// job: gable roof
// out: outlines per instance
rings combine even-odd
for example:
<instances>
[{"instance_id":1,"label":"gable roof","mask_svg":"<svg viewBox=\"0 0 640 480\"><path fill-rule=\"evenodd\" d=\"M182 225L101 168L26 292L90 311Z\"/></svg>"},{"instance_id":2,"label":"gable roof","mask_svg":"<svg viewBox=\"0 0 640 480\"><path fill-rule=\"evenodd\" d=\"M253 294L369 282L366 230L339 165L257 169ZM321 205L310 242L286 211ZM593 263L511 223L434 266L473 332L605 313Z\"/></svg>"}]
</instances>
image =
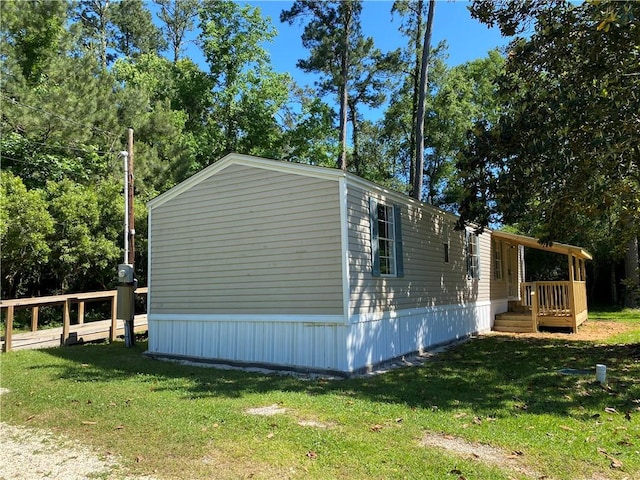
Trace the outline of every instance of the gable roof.
<instances>
[{"instance_id":1,"label":"gable roof","mask_svg":"<svg viewBox=\"0 0 640 480\"><path fill-rule=\"evenodd\" d=\"M493 231L492 234L494 238L506 240L532 248L561 254L574 256L581 259L588 260L592 260L592 255L581 247L559 243L554 243L548 246L542 244L535 238L522 235L514 234L501 231Z\"/></svg>"},{"instance_id":2,"label":"gable roof","mask_svg":"<svg viewBox=\"0 0 640 480\"><path fill-rule=\"evenodd\" d=\"M400 192L394 191L339 169L303 164L282 160L272 160L254 156L235 153L231 153L148 202L147 206L150 210L167 202L198 184L202 182L231 165L240 165L336 181L343 179L347 180L350 184L358 186L369 191L373 191L400 202L431 210L441 215L456 219L458 217L451 213L412 198ZM491 231L492 236L529 247L567 255L572 255L578 258L592 260L591 254L580 247L558 243L547 246L540 244L536 238L499 231Z\"/></svg>"},{"instance_id":3,"label":"gable roof","mask_svg":"<svg viewBox=\"0 0 640 480\"><path fill-rule=\"evenodd\" d=\"M204 181L232 164L239 165L258 167L271 170L284 171L301 175L337 180L346 174L340 170L282 161L270 160L259 157L234 153L230 153L224 157L151 200L147 204L149 209L159 206Z\"/></svg>"},{"instance_id":4,"label":"gable roof","mask_svg":"<svg viewBox=\"0 0 640 480\"><path fill-rule=\"evenodd\" d=\"M337 181L344 179L350 184L358 186L369 191L373 191L399 202L406 204L410 204L434 211L441 215L457 219L452 213L444 211L434 206L414 199L404 194L379 185L352 174L336 168L330 168L298 163L282 160L272 160L254 156L235 153L231 153L146 203L149 210L162 205L184 192L204 181L231 165L240 165L330 180Z\"/></svg>"}]
</instances>

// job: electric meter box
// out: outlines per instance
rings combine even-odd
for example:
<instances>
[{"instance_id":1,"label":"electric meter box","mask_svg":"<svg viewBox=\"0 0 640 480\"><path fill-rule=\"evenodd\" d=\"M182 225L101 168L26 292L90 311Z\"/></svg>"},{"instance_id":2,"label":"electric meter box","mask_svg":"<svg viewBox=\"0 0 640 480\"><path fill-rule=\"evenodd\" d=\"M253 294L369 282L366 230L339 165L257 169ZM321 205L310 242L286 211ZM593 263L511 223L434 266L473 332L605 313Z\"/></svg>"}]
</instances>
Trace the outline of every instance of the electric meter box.
<instances>
[{"instance_id":1,"label":"electric meter box","mask_svg":"<svg viewBox=\"0 0 640 480\"><path fill-rule=\"evenodd\" d=\"M134 284L134 270L132 264L119 264L118 267L118 279L119 283L128 284Z\"/></svg>"},{"instance_id":2,"label":"electric meter box","mask_svg":"<svg viewBox=\"0 0 640 480\"><path fill-rule=\"evenodd\" d=\"M117 288L117 318L126 321L130 321L134 319L135 311L135 307L134 288L129 285L119 285Z\"/></svg>"}]
</instances>

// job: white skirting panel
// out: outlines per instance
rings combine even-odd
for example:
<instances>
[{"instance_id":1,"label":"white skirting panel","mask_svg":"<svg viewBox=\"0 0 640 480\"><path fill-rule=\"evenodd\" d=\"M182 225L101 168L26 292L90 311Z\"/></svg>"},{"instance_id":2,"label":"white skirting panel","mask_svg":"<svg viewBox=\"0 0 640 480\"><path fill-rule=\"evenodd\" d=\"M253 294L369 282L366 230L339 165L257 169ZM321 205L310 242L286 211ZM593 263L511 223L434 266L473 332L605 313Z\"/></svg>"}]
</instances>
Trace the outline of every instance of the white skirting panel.
<instances>
[{"instance_id":1,"label":"white skirting panel","mask_svg":"<svg viewBox=\"0 0 640 480\"><path fill-rule=\"evenodd\" d=\"M148 317L149 327L149 354L218 361L242 364L260 364L311 370L343 371L346 363L345 339L347 328L344 324L329 323L334 319L327 315L327 322L305 323L301 322L267 321L256 316L256 321L237 320L231 315L228 321L203 317L199 321L194 314L182 320L179 315L169 315L155 316L151 313Z\"/></svg>"},{"instance_id":2,"label":"white skirting panel","mask_svg":"<svg viewBox=\"0 0 640 480\"><path fill-rule=\"evenodd\" d=\"M430 307L369 315L352 315L352 322L347 340L347 351L348 371L356 371L408 353L424 350L432 346L449 343L476 333L490 330L492 306L488 301L465 305L453 305Z\"/></svg>"},{"instance_id":3,"label":"white skirting panel","mask_svg":"<svg viewBox=\"0 0 640 480\"><path fill-rule=\"evenodd\" d=\"M326 322L307 323L303 322L267 321L259 316L254 321L235 319L232 314L226 321L216 316L215 320L208 317L148 314L150 355L224 362L242 365L259 365L300 370L352 373L400 356L457 340L475 333L490 330L494 308L490 301L472 304L431 307L370 315L352 316L350 325L336 323L334 317L328 316Z\"/></svg>"}]
</instances>

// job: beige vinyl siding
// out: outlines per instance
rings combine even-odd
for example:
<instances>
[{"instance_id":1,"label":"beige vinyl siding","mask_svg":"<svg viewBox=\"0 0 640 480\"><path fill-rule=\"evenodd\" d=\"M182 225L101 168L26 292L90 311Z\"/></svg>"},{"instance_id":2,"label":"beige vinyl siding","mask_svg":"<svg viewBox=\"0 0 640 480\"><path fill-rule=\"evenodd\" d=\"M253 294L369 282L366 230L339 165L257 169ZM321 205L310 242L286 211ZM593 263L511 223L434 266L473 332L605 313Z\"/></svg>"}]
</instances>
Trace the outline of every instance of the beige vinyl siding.
<instances>
[{"instance_id":1,"label":"beige vinyl siding","mask_svg":"<svg viewBox=\"0 0 640 480\"><path fill-rule=\"evenodd\" d=\"M510 244L501 240L493 240L491 243L491 293L491 299L505 299L509 297L508 286L508 272L509 260L508 256L512 254L511 250L513 250ZM501 246L502 270L502 279L495 279L495 274L494 249Z\"/></svg>"},{"instance_id":2,"label":"beige vinyl siding","mask_svg":"<svg viewBox=\"0 0 640 480\"><path fill-rule=\"evenodd\" d=\"M420 207L417 203L402 203L396 195L387 197L382 194L367 192L358 186L348 185L348 223L351 314L359 314L386 311L396 311L414 308L458 304L490 300L491 257L490 236L487 232L480 237L480 280L467 279L467 266L464 242L464 232L454 230L455 222L452 216L427 206ZM371 271L371 250L368 200L371 195L379 202L388 205L399 205L401 209L404 273L404 277L373 277ZM449 241L449 263L444 262L444 244Z\"/></svg>"},{"instance_id":3,"label":"beige vinyl siding","mask_svg":"<svg viewBox=\"0 0 640 480\"><path fill-rule=\"evenodd\" d=\"M509 244L505 242L509 246L508 261L508 269L510 266L511 272L511 284L509 289L509 296L513 298L520 298L520 286L525 280L524 248L522 245Z\"/></svg>"},{"instance_id":4,"label":"beige vinyl siding","mask_svg":"<svg viewBox=\"0 0 640 480\"><path fill-rule=\"evenodd\" d=\"M339 195L339 183L335 181L265 169L232 164L166 202L152 208L150 241L151 265L151 286L150 311L156 314L342 314L342 286Z\"/></svg>"}]
</instances>

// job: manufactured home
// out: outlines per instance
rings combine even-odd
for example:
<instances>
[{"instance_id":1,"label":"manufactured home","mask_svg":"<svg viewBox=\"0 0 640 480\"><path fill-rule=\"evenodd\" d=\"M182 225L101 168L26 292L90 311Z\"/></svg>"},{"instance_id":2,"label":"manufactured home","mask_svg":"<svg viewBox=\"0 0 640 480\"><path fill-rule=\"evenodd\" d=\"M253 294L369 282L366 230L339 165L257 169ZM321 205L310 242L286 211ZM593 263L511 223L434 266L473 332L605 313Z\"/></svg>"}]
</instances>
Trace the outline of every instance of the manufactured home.
<instances>
[{"instance_id":1,"label":"manufactured home","mask_svg":"<svg viewBox=\"0 0 640 480\"><path fill-rule=\"evenodd\" d=\"M497 316L517 304L521 311L511 313L529 317L503 320L506 329L532 329L553 312L535 307L538 286L524 284L524 247L544 248L528 237L488 231L481 233L455 230L456 216L340 170L231 154L149 202L149 294L148 299L149 355L156 357L349 375L393 358L490 330ZM556 252L569 256L573 276L552 294L567 297L584 284L584 260L590 257L581 248L555 245ZM556 318L560 318L560 300L565 302L562 322L570 317L572 328L584 320L583 313L567 312L576 301L554 299Z\"/></svg>"}]
</instances>

